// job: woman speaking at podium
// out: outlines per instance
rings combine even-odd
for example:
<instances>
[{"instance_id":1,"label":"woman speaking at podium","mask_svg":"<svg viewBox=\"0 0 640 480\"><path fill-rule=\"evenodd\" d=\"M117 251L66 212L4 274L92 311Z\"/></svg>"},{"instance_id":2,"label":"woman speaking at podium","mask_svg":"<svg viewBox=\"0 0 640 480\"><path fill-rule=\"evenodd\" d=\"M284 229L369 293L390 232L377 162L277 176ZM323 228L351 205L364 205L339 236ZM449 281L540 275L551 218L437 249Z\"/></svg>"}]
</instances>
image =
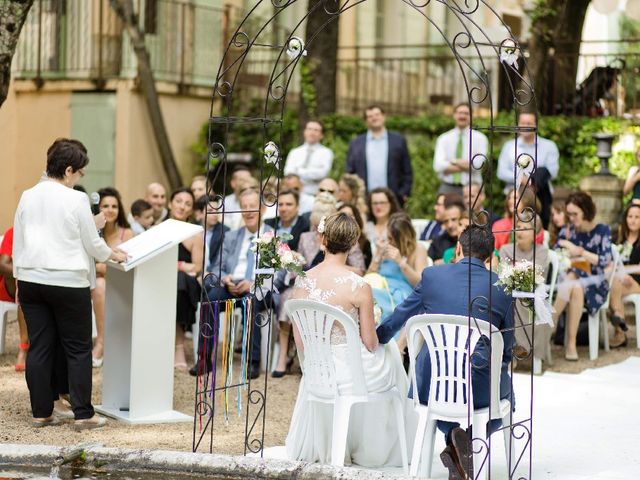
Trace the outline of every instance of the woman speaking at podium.
<instances>
[{"instance_id":1,"label":"woman speaking at podium","mask_svg":"<svg viewBox=\"0 0 640 480\"><path fill-rule=\"evenodd\" d=\"M53 425L60 421L53 414L53 402L57 395L52 386L52 378L61 378L64 373L56 371L55 356L58 341L62 345L67 362L70 399L75 419L73 426L76 431L104 426L105 420L96 416L91 402L92 378L92 331L90 285L90 268L93 258L102 262L108 259L120 262L126 260L126 254L118 249L110 249L98 234L87 195L72 188L83 175L89 161L85 147L78 140L58 139L48 148L46 170L47 178L22 194L15 216L13 258L14 275L18 281L18 297L24 313L29 333L30 347L26 368L26 379L29 390L33 419L32 424L37 427Z\"/></svg>"}]
</instances>

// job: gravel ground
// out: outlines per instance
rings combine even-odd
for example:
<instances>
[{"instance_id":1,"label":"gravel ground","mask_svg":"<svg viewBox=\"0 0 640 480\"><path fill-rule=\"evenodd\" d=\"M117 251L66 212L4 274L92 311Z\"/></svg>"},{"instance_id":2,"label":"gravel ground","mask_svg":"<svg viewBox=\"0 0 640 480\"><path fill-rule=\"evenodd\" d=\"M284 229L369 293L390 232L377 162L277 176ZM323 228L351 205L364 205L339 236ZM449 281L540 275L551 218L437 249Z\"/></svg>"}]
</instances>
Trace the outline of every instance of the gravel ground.
<instances>
[{"instance_id":1,"label":"gravel ground","mask_svg":"<svg viewBox=\"0 0 640 480\"><path fill-rule=\"evenodd\" d=\"M194 427L192 423L132 426L109 419L105 428L94 431L75 432L67 425L37 429L30 426L30 412L28 391L23 373L14 372L14 365L18 342L17 322L10 316L6 340L6 353L0 357L0 442L58 445L68 445L83 442L97 442L109 447L137 448L191 451L193 442ZM299 372L277 379L268 379L267 403L264 446L283 445L287 432L300 378ZM629 347L606 352L601 351L598 359L594 362L589 361L587 347L579 347L580 360L576 362L567 362L563 359L561 347L552 347L553 356L557 359L549 371L577 373L587 368L598 367L619 362L632 355L640 356L640 350L636 349L635 327L630 326ZM230 414L228 426L224 424L222 416L218 413L214 422L214 453L242 454L245 428L244 404L241 418L236 417L234 405ZM195 379L184 373L175 373L174 409L192 415L194 407ZM101 369L94 369L93 404L100 404L102 382ZM197 451L208 452L208 436ZM216 402L216 408L220 408L221 402ZM521 365L518 370L527 370ZM235 402L235 393L230 397ZM260 430L258 423L256 431Z\"/></svg>"}]
</instances>

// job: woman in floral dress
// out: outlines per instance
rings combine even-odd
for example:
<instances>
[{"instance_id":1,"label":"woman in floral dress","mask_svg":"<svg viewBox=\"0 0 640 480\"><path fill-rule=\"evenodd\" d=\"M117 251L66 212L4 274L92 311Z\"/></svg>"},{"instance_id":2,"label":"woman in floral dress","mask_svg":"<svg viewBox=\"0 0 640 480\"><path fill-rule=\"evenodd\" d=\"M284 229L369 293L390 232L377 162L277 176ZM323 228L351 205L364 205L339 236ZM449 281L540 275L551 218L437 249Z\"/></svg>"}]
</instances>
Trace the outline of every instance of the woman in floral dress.
<instances>
[{"instance_id":1,"label":"woman in floral dress","mask_svg":"<svg viewBox=\"0 0 640 480\"><path fill-rule=\"evenodd\" d=\"M609 288L604 269L612 262L612 247L610 226L603 224L596 224L594 220L596 212L595 204L589 195L583 192L575 192L566 199L566 215L569 222L559 233L555 248L565 248L572 262L566 278L560 283L554 307L554 321L556 325L559 316L568 304L567 333L565 345L565 359L575 362L578 358L576 342L578 328L584 307L590 315L596 313L606 301Z\"/></svg>"}]
</instances>

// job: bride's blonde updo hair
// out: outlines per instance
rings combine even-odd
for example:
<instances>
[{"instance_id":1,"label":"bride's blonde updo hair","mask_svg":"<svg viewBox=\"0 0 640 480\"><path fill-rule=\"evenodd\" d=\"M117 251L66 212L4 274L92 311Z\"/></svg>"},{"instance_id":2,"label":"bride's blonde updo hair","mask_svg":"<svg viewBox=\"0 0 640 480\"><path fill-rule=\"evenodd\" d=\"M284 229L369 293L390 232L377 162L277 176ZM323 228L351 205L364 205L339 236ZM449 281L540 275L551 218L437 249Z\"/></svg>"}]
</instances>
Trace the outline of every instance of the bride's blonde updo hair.
<instances>
[{"instance_id":1,"label":"bride's blonde updo hair","mask_svg":"<svg viewBox=\"0 0 640 480\"><path fill-rule=\"evenodd\" d=\"M324 231L323 235L326 242L326 249L330 254L346 253L350 251L359 239L360 235L360 229L356 221L344 212L340 212L331 215L324 220Z\"/></svg>"}]
</instances>

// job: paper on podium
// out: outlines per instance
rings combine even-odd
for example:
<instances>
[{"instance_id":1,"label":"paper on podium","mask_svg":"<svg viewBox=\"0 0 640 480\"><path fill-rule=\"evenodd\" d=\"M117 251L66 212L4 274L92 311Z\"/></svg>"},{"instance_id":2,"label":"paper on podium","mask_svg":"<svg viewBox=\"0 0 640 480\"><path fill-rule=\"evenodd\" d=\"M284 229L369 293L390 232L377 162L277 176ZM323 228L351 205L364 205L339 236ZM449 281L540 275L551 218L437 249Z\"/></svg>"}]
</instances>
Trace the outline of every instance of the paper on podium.
<instances>
[{"instance_id":1,"label":"paper on podium","mask_svg":"<svg viewBox=\"0 0 640 480\"><path fill-rule=\"evenodd\" d=\"M204 231L202 226L176 220L169 219L146 231L119 245L118 248L124 251L128 254L128 260L122 264L109 261L108 264L113 267L126 271L130 270L145 261L160 253L168 248L181 242L199 233Z\"/></svg>"}]
</instances>

